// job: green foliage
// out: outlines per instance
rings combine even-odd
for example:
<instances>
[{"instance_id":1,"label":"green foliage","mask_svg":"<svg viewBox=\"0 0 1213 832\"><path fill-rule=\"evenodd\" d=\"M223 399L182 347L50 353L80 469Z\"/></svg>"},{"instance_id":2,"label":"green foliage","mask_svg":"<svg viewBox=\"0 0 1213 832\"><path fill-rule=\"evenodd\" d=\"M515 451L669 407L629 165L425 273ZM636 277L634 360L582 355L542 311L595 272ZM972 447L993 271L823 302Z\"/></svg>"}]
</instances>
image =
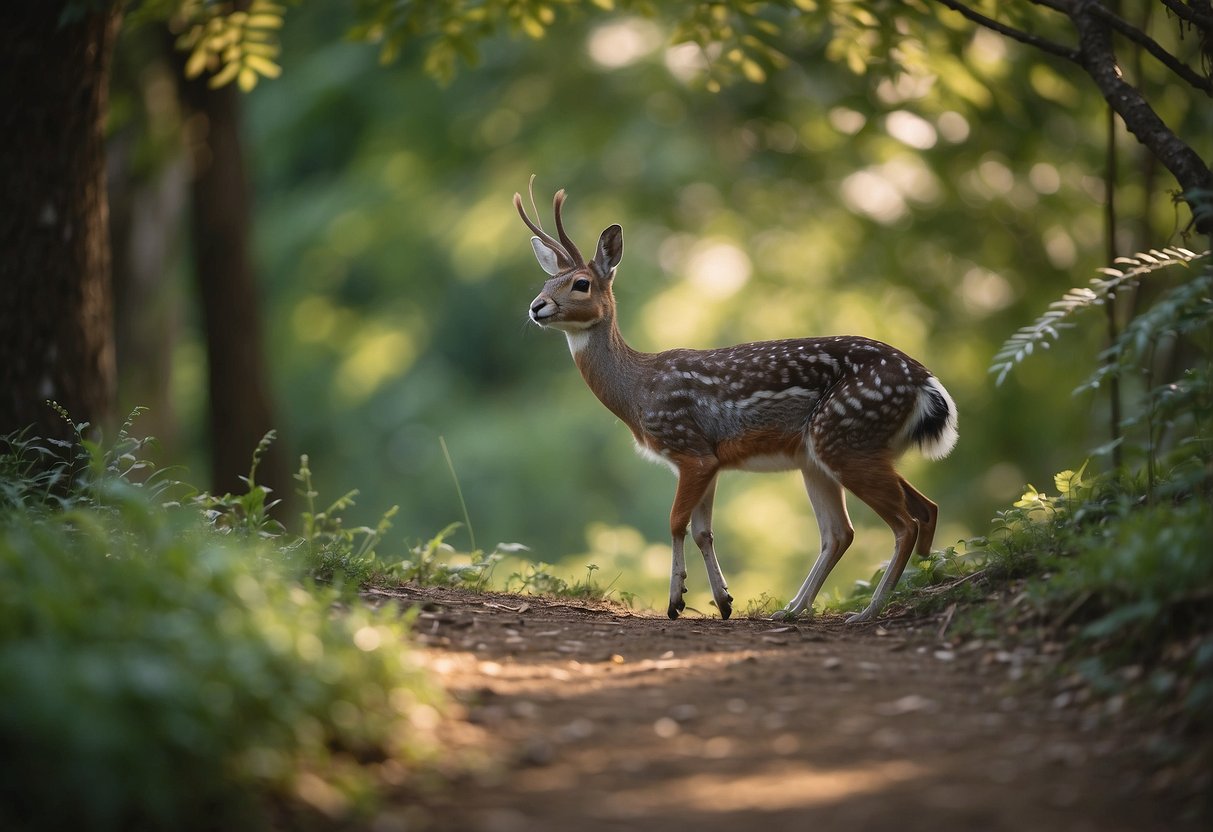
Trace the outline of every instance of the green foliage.
<instances>
[{"instance_id":1,"label":"green foliage","mask_svg":"<svg viewBox=\"0 0 1213 832\"><path fill-rule=\"evenodd\" d=\"M995 356L989 372L996 375L996 384L1001 385L1013 369L1038 347L1046 349L1059 338L1061 330L1074 326L1067 318L1077 313L1113 302L1119 294L1135 290L1141 280L1167 267L1190 264L1209 257L1208 250L1198 254L1183 248L1167 248L1139 253L1133 257L1120 257L1114 262L1127 268L1104 267L1099 270L1107 277L1091 279L1089 287L1071 288L1032 324L1022 328L1006 341ZM1132 335L1125 333L1112 348L1111 355L1118 359L1128 356L1139 358L1144 352L1149 333L1165 331L1167 324L1180 322L1180 314L1187 311L1209 291L1204 279L1197 279L1166 296L1153 307L1154 315L1141 316L1131 324ZM1118 362L1110 366L1104 365L1088 383L1094 388L1109 374L1118 370ZM1200 318L1196 326L1207 326L1207 318Z\"/></svg>"},{"instance_id":2,"label":"green foliage","mask_svg":"<svg viewBox=\"0 0 1213 832\"><path fill-rule=\"evenodd\" d=\"M271 800L283 811L343 815L362 807L381 782L399 778L427 756L440 698L408 651L405 624L391 611L375 612L358 606L334 616L335 592L301 583L290 569L282 539L263 537L255 524L218 525L192 501L164 503L155 488L128 479L150 466L131 451L131 439L82 446L81 455L52 463L54 493L40 505L34 498L48 492L48 475L29 469L31 453L46 463L38 440L18 435L0 443L0 471L26 473L25 483L8 480L0 518L0 686L5 707L0 715L0 826L13 829L202 829L262 826ZM232 497L233 510L246 519L252 515Z\"/></svg>"},{"instance_id":3,"label":"green foliage","mask_svg":"<svg viewBox=\"0 0 1213 832\"><path fill-rule=\"evenodd\" d=\"M210 72L208 86L218 88L235 81L243 92L249 92L257 85L259 77L276 78L281 74L281 68L275 61L281 50L276 34L283 24L284 6L267 0L252 0L245 10L233 2L215 2L211 0L178 0L168 15L175 29L182 32L176 39L176 48L189 53L184 72L187 78L194 78Z\"/></svg>"},{"instance_id":4,"label":"green foliage","mask_svg":"<svg viewBox=\"0 0 1213 832\"><path fill-rule=\"evenodd\" d=\"M270 499L271 489L256 482L256 472L262 458L276 437L276 431L270 430L258 443L253 453L249 474L240 478L248 486L244 493L235 495L228 493L218 497L204 492L192 498L200 506L215 528L224 532L234 532L243 536L277 537L285 531L281 523L270 516L270 511L279 501Z\"/></svg>"},{"instance_id":5,"label":"green foliage","mask_svg":"<svg viewBox=\"0 0 1213 832\"><path fill-rule=\"evenodd\" d=\"M301 548L305 554L308 573L318 580L347 584L354 587L385 579L387 569L377 555L377 548L392 527L392 519L398 512L398 506L389 507L374 527L362 526L346 528L343 513L355 505L354 498L359 492L352 489L321 511L317 511L315 499L320 496L315 488L307 454L301 457L300 468L294 478L301 484L297 492L304 501L304 509L301 513Z\"/></svg>"},{"instance_id":6,"label":"green foliage","mask_svg":"<svg viewBox=\"0 0 1213 832\"><path fill-rule=\"evenodd\" d=\"M451 586L483 591L489 588L494 568L508 554L527 549L521 544L499 543L494 550L487 552L475 549L467 555L467 563L456 564L448 559L456 550L445 540L461 526L457 523L449 525L432 538L410 550L412 557L393 566L391 572L393 577L423 586Z\"/></svg>"},{"instance_id":7,"label":"green foliage","mask_svg":"<svg viewBox=\"0 0 1213 832\"><path fill-rule=\"evenodd\" d=\"M138 406L128 415L111 443L85 437L90 426L87 422L75 423L65 409L55 402L46 402L70 426L74 441L30 437L28 429L0 437L0 511L21 508L33 513L82 507L105 509L109 500L121 497L128 486L140 489L151 499L168 499L173 489L183 492L186 488L171 478L172 469L158 470L145 452L156 443L151 438L137 438L131 435L132 424L146 409ZM125 483L121 488L114 488L115 481Z\"/></svg>"}]
</instances>

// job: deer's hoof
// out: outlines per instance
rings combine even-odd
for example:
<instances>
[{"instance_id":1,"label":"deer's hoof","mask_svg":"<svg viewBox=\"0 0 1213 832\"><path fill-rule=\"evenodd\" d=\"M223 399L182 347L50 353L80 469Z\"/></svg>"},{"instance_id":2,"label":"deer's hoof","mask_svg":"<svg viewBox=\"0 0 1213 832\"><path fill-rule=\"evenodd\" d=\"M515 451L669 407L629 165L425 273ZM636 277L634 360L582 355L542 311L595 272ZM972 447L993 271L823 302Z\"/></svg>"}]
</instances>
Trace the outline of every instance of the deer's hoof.
<instances>
[{"instance_id":1,"label":"deer's hoof","mask_svg":"<svg viewBox=\"0 0 1213 832\"><path fill-rule=\"evenodd\" d=\"M854 624L863 623L871 620L874 614L872 610L866 608L863 612L852 614L846 617L845 622L847 624Z\"/></svg>"},{"instance_id":2,"label":"deer's hoof","mask_svg":"<svg viewBox=\"0 0 1213 832\"><path fill-rule=\"evenodd\" d=\"M680 598L676 603L671 603L668 608L667 613L668 617L672 620L678 618L681 611L685 609L685 601Z\"/></svg>"}]
</instances>

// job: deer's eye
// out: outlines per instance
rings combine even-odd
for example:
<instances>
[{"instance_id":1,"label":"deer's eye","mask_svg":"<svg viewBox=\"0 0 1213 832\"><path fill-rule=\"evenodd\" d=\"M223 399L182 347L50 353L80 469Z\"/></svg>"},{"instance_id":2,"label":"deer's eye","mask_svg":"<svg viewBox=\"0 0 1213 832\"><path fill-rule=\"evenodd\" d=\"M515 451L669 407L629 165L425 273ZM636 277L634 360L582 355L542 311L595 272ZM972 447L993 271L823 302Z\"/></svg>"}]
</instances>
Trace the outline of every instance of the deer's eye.
<instances>
[{"instance_id":1,"label":"deer's eye","mask_svg":"<svg viewBox=\"0 0 1213 832\"><path fill-rule=\"evenodd\" d=\"M574 281L572 288L573 291L582 292L589 292L590 288L590 281L585 278L581 278Z\"/></svg>"}]
</instances>

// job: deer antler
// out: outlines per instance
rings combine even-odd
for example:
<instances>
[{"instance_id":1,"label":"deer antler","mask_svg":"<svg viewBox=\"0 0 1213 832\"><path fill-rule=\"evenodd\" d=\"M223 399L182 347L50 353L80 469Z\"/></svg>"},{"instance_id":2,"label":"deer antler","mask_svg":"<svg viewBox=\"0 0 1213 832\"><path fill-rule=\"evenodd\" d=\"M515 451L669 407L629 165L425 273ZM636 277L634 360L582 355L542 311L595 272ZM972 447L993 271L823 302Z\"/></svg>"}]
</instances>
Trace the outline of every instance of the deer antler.
<instances>
[{"instance_id":1,"label":"deer antler","mask_svg":"<svg viewBox=\"0 0 1213 832\"><path fill-rule=\"evenodd\" d=\"M566 232L563 225L561 212L566 196L565 191L562 189L554 195L554 211L557 230L565 249L579 268L587 265L581 253Z\"/></svg>"},{"instance_id":2,"label":"deer antler","mask_svg":"<svg viewBox=\"0 0 1213 832\"><path fill-rule=\"evenodd\" d=\"M521 195L516 192L514 196L514 205L521 218L530 230L557 255L560 267L564 269L584 266L585 262L581 253L564 230L561 217L561 208L565 199L565 193L562 189L554 196L554 207L557 229L561 240L554 238L544 230L538 220L538 211L535 209L536 221L532 221L525 210ZM527 184L533 210L535 205L533 191L534 173Z\"/></svg>"}]
</instances>

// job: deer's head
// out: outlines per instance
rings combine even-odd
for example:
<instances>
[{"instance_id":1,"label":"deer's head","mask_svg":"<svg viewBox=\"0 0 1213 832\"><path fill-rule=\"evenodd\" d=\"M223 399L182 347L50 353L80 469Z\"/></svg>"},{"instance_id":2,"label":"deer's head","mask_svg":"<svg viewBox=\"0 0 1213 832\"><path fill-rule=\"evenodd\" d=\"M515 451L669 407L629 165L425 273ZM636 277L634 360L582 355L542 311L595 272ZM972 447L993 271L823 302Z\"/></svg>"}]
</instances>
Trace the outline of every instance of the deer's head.
<instances>
[{"instance_id":1,"label":"deer's head","mask_svg":"<svg viewBox=\"0 0 1213 832\"><path fill-rule=\"evenodd\" d=\"M561 189L555 194L553 204L558 240L544 231L538 221L532 222L524 208L521 194L515 193L514 204L522 220L533 233L531 244L540 267L550 276L539 295L530 303L529 316L536 324L569 332L583 331L601 322L612 320L614 315L614 301L611 284L616 268L622 259L623 245L622 228L617 224L609 226L600 236L593 258L588 263L564 229L561 212L566 193Z\"/></svg>"}]
</instances>

